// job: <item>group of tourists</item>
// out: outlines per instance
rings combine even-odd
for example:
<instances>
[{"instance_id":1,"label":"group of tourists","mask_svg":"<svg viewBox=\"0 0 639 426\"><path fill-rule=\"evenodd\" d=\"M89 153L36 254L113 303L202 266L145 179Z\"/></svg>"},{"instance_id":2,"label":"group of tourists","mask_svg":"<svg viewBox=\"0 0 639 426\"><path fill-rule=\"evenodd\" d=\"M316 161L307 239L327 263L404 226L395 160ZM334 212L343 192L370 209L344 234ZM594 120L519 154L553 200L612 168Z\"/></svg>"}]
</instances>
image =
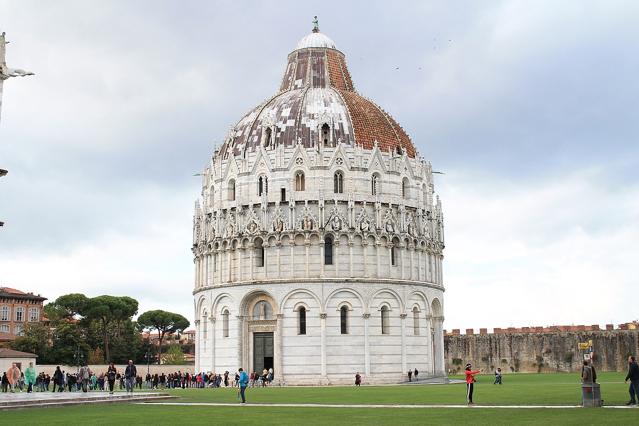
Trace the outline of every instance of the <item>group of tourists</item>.
<instances>
[{"instance_id":1,"label":"group of tourists","mask_svg":"<svg viewBox=\"0 0 639 426\"><path fill-rule=\"evenodd\" d=\"M408 372L408 379L410 383L414 377L415 382L416 381L418 381L418 376L419 372L416 367L413 371L413 369L409 369Z\"/></svg>"},{"instance_id":2,"label":"group of tourists","mask_svg":"<svg viewBox=\"0 0 639 426\"><path fill-rule=\"evenodd\" d=\"M0 388L3 393L9 392L13 393L17 390L21 393L26 386L28 394L33 391L33 387L36 382L36 378L35 369L31 361L24 373L19 368L16 363L12 363L11 367L7 371L3 373L0 382Z\"/></svg>"},{"instance_id":3,"label":"group of tourists","mask_svg":"<svg viewBox=\"0 0 639 426\"><path fill-rule=\"evenodd\" d=\"M131 393L138 382L141 389L142 378L138 376L136 367L131 359L121 375L113 363L109 364L106 373L101 373L97 375L86 365L80 367L76 373L69 373L57 366L52 376L44 373L37 374L31 361L23 374L14 362L7 372L3 373L1 381L1 392L22 392L26 386L28 394L34 391L44 392L49 391L55 392L94 391L108 391L113 394L116 381L120 383L120 389L126 388L127 393Z\"/></svg>"},{"instance_id":4,"label":"group of tourists","mask_svg":"<svg viewBox=\"0 0 639 426\"><path fill-rule=\"evenodd\" d=\"M108 391L111 395L117 389L132 393L135 388L142 390L143 386L150 390L201 388L241 387L241 374L239 370L233 375L227 371L221 374L203 372L195 374L179 371L167 374L152 374L148 371L145 377L137 374L137 368L131 359L123 371L119 371L114 363L110 363L105 372L93 372L87 365L81 366L75 373L67 372L58 365L52 376L43 372L37 374L32 362L23 373L17 364L12 364L11 368L2 374L1 385L2 392L22 392L26 388L28 392L36 391L43 392L69 392ZM272 383L274 376L273 368L263 370L261 374L257 372L247 373L246 387L266 387Z\"/></svg>"},{"instance_id":5,"label":"group of tourists","mask_svg":"<svg viewBox=\"0 0 639 426\"><path fill-rule=\"evenodd\" d=\"M232 376L227 370L223 374L203 373L193 374L179 371L172 373L151 374L147 373L145 378L137 374L137 368L131 359L121 373L113 363L109 364L106 372L95 373L85 364L75 373L67 373L58 366L52 377L42 372L38 375L31 361L23 373L15 362L1 376L1 392L22 392L25 388L28 393L35 391L45 392L102 391L109 391L112 395L117 382L120 390L126 389L127 394L132 393L136 387L141 390L144 382L147 389L169 389L238 387L238 397L242 403L246 402L245 392L247 387L266 387L274 380L273 368L264 369L260 375L256 372L247 373L241 368ZM630 382L629 387L630 399L626 405L637 405L639 401L639 366L634 356L629 356L628 361L628 371L625 381ZM473 397L475 378L482 370L472 370L472 366L469 362L465 367L466 397L468 405L473 405ZM594 383L597 379L595 368L587 359L582 366L581 377L583 383ZM496 368L494 384L502 384L502 369ZM408 381L418 380L418 369L408 371ZM355 386L360 386L362 382L361 374L355 373Z\"/></svg>"}]
</instances>

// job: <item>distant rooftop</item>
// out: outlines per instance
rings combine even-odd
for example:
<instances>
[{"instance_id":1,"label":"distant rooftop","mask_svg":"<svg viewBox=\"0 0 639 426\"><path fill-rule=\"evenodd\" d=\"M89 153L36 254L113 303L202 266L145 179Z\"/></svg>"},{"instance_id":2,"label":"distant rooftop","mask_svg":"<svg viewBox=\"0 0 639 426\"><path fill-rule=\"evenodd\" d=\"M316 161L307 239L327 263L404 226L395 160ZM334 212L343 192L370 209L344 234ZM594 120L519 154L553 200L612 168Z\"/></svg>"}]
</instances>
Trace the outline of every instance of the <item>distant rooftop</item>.
<instances>
[{"instance_id":1,"label":"distant rooftop","mask_svg":"<svg viewBox=\"0 0 639 426\"><path fill-rule=\"evenodd\" d=\"M46 298L39 295L36 295L32 293L27 293L20 290L8 287L0 287L0 297L10 298L12 297L22 299L38 300L41 301L47 300Z\"/></svg>"}]
</instances>

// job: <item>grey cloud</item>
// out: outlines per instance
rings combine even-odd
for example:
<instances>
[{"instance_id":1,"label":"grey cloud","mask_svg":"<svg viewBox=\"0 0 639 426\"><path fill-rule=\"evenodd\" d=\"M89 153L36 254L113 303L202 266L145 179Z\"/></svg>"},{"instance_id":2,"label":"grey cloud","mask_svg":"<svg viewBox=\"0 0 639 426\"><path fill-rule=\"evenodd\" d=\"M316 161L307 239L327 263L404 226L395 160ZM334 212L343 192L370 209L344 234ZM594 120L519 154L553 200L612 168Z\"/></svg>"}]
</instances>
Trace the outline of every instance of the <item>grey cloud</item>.
<instances>
[{"instance_id":1,"label":"grey cloud","mask_svg":"<svg viewBox=\"0 0 639 426\"><path fill-rule=\"evenodd\" d=\"M0 27L11 39L9 61L37 72L32 80L10 81L5 85L3 119L0 128L0 164L11 173L0 181L0 215L8 224L0 233L0 258L22 259L33 251L30 263L36 269L44 257L60 254L80 262L79 247L103 244L107 235L125 235L140 244L162 226L182 224L186 237L174 239L184 257L171 264L172 282L187 286L179 305L190 310L191 265L188 254L191 202L198 196L200 181L191 175L205 167L214 145L245 112L276 92L288 54L298 39L310 30L312 15L319 15L321 27L345 53L357 88L392 114L409 132L422 154L447 175L438 177L445 208L455 193L450 189L463 184L494 200L502 196L504 204L519 202L509 190L503 195L489 183L506 182L526 193L541 182L562 182L586 169L595 169L605 191L626 191L639 181L636 108L639 86L636 80L639 6L634 2L570 1L469 3L465 2L325 2L321 5L274 1L259 2L79 1L44 2L0 0ZM605 205L586 217L570 210L562 221L544 225L540 231L549 235L572 223L581 223L588 234L600 232ZM150 259L143 265L149 276L136 278L140 294L149 293L167 272L156 272ZM0 271L0 282L40 286L12 270ZM626 225L628 216L612 209L606 215L612 227ZM168 244L159 248L158 259L175 258ZM104 282L112 286L131 286L115 276ZM33 291L55 293L44 284ZM538 244L548 244L549 237L543 236ZM458 248L449 247L451 259Z\"/></svg>"}]
</instances>

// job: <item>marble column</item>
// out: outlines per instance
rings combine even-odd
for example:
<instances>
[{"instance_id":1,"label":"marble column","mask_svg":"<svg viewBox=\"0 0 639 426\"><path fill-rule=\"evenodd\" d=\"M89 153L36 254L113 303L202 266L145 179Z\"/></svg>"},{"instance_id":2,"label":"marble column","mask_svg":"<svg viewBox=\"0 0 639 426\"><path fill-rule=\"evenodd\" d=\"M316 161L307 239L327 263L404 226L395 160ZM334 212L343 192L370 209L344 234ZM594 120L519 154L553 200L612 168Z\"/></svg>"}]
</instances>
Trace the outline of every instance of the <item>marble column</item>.
<instances>
[{"instance_id":1,"label":"marble column","mask_svg":"<svg viewBox=\"0 0 639 426\"><path fill-rule=\"evenodd\" d=\"M370 354L369 331L369 327L370 313L363 314L364 322L364 347L365 367L365 371L366 377L370 375Z\"/></svg>"},{"instance_id":2,"label":"marble column","mask_svg":"<svg viewBox=\"0 0 639 426\"><path fill-rule=\"evenodd\" d=\"M283 328L284 314L276 314L277 321L275 337L274 342L274 374L277 379L277 383L283 384L285 383L284 379L283 362Z\"/></svg>"},{"instance_id":3,"label":"marble column","mask_svg":"<svg viewBox=\"0 0 639 426\"><path fill-rule=\"evenodd\" d=\"M320 313L320 319L321 341L321 374L322 378L327 379L327 370L326 347L326 323L327 313Z\"/></svg>"},{"instance_id":4,"label":"marble column","mask_svg":"<svg viewBox=\"0 0 639 426\"><path fill-rule=\"evenodd\" d=\"M215 365L216 359L215 361L216 349L216 317L212 314L209 319L210 319L212 331L211 329L211 371L215 371Z\"/></svg>"},{"instance_id":5,"label":"marble column","mask_svg":"<svg viewBox=\"0 0 639 426\"><path fill-rule=\"evenodd\" d=\"M196 332L195 346L196 358L196 363L195 367L198 372L200 371L201 360L200 355L200 348L201 344L200 341L202 337L201 335L200 324L200 320L194 320Z\"/></svg>"},{"instance_id":6,"label":"marble column","mask_svg":"<svg viewBox=\"0 0 639 426\"><path fill-rule=\"evenodd\" d=\"M405 325L407 314L405 313L400 313L401 327L401 351L402 375L407 372L406 349L406 336Z\"/></svg>"}]
</instances>

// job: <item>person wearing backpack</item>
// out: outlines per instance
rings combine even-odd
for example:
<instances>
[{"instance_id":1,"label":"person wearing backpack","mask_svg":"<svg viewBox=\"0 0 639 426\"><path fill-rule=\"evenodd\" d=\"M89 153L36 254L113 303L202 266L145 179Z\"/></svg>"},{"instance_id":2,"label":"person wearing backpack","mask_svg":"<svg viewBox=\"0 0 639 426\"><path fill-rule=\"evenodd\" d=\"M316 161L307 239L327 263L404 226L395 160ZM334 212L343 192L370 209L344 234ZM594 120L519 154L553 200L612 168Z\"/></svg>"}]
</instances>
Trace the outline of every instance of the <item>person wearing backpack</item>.
<instances>
[{"instance_id":1,"label":"person wearing backpack","mask_svg":"<svg viewBox=\"0 0 639 426\"><path fill-rule=\"evenodd\" d=\"M242 399L241 403L246 403L245 394L245 392L249 382L249 377L247 373L241 368L237 371L239 371L239 383L241 399Z\"/></svg>"}]
</instances>

